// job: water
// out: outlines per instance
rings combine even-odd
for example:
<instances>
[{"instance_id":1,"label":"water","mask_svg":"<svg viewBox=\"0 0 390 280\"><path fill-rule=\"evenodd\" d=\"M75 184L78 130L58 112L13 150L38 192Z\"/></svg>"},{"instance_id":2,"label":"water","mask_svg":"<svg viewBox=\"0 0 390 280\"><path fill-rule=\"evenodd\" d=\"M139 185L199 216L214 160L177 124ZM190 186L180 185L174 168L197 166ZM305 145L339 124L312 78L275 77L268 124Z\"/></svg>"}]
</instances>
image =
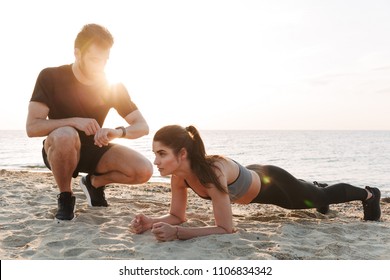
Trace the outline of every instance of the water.
<instances>
[{"instance_id":1,"label":"water","mask_svg":"<svg viewBox=\"0 0 390 280\"><path fill-rule=\"evenodd\" d=\"M221 154L232 158L245 165L254 163L278 165L299 178L312 181L323 181L328 183L345 182L360 186L369 185L379 187L382 191L384 197L390 197L390 131L201 131L208 154ZM43 138L27 138L25 131L1 131L0 138L1 153L0 158L0 169L9 169L43 171L48 171L41 160L41 151ZM153 133L138 140L128 140L118 139L117 142L135 149L145 155L152 162L154 158L151 147ZM168 181L168 178L162 178L155 168L151 181Z\"/></svg>"}]
</instances>

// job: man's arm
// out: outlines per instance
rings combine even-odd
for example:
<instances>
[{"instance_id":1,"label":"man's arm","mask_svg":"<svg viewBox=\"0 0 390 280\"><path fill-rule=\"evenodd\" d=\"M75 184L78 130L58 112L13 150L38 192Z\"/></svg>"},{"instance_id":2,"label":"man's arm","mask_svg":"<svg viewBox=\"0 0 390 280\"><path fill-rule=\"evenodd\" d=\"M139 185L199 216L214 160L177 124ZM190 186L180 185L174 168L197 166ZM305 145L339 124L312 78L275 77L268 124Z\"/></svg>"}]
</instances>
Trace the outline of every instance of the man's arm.
<instances>
[{"instance_id":1,"label":"man's arm","mask_svg":"<svg viewBox=\"0 0 390 280\"><path fill-rule=\"evenodd\" d=\"M148 134L149 134L149 127L141 112L139 110L135 110L124 118L126 121L130 126L126 127L126 134L125 138L132 139L136 139Z\"/></svg>"},{"instance_id":2,"label":"man's arm","mask_svg":"<svg viewBox=\"0 0 390 280\"><path fill-rule=\"evenodd\" d=\"M125 135L122 129L103 128L98 130L95 135L94 140L96 145L100 147L108 145L110 142L116 138L136 139L148 134L149 133L149 129L148 125L146 121L139 110L135 110L124 118L130 126L125 127Z\"/></svg>"},{"instance_id":3,"label":"man's arm","mask_svg":"<svg viewBox=\"0 0 390 280\"><path fill-rule=\"evenodd\" d=\"M99 124L94 119L78 118L71 118L51 120L47 119L49 112L49 108L43 103L31 101L29 105L27 118L26 125L26 132L29 137L40 137L49 135L52 131L56 129L61 127L70 126L82 131L84 131L88 135L92 135L96 133L100 128Z\"/></svg>"}]
</instances>

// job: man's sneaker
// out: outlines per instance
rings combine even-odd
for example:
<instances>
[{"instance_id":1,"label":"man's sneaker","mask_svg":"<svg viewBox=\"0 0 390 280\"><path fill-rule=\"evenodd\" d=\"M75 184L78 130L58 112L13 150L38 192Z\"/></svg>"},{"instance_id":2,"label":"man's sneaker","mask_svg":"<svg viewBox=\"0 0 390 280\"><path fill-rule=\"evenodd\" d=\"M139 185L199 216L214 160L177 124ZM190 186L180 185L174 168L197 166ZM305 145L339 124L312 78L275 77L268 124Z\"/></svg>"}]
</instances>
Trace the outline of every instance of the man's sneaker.
<instances>
[{"instance_id":1,"label":"man's sneaker","mask_svg":"<svg viewBox=\"0 0 390 280\"><path fill-rule=\"evenodd\" d=\"M105 194L104 192L105 186L96 188L91 184L90 178L90 174L86 176L82 176L80 180L80 185L82 189L86 196L87 200L89 206L99 206L106 207L109 205L108 204L105 198Z\"/></svg>"},{"instance_id":2,"label":"man's sneaker","mask_svg":"<svg viewBox=\"0 0 390 280\"><path fill-rule=\"evenodd\" d=\"M58 198L58 209L55 218L58 220L72 220L74 219L75 203L76 197L69 192L62 192L57 196Z\"/></svg>"},{"instance_id":3,"label":"man's sneaker","mask_svg":"<svg viewBox=\"0 0 390 280\"><path fill-rule=\"evenodd\" d=\"M329 205L326 205L322 206L315 209L320 213L324 214L324 215L328 213L329 211ZM316 181L315 181L312 183L318 187L323 188L324 188L328 186L328 184L324 183L319 183Z\"/></svg>"},{"instance_id":4,"label":"man's sneaker","mask_svg":"<svg viewBox=\"0 0 390 280\"><path fill-rule=\"evenodd\" d=\"M368 190L373 195L370 199L362 201L364 212L364 220L377 221L380 219L381 215L380 203L381 193L379 189L377 188L372 188L368 186L366 186L366 190Z\"/></svg>"}]
</instances>

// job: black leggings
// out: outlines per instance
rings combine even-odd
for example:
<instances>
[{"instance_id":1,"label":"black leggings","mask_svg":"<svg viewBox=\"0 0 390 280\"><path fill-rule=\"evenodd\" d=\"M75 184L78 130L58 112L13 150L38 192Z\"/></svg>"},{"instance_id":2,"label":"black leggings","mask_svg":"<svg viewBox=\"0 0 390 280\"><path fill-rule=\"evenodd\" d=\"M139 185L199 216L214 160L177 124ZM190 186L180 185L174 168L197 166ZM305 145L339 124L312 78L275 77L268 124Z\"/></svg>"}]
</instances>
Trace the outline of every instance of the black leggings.
<instances>
[{"instance_id":1,"label":"black leggings","mask_svg":"<svg viewBox=\"0 0 390 280\"><path fill-rule=\"evenodd\" d=\"M365 189L357 187L344 183L340 183L325 187L325 188L318 187L312 183L307 182L296 178L282 168L270 165L249 165L247 168L254 171L260 176L261 182L261 190L255 199L250 203L272 204L289 209L304 209L321 207L327 205L340 203L357 200L365 200L367 196L367 192Z\"/></svg>"}]
</instances>

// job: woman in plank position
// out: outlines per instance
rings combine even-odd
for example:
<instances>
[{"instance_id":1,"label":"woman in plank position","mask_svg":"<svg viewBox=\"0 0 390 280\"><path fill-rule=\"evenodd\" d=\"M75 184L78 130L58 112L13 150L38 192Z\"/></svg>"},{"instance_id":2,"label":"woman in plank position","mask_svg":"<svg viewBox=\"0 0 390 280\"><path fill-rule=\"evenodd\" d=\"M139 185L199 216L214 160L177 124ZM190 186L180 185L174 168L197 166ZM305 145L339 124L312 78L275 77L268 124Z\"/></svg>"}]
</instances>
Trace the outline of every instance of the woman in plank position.
<instances>
[{"instance_id":1,"label":"woman in plank position","mask_svg":"<svg viewBox=\"0 0 390 280\"><path fill-rule=\"evenodd\" d=\"M193 125L186 128L176 125L162 127L155 135L153 141L154 162L162 176L171 175L171 204L169 214L158 217L149 217L143 214L136 215L130 226L133 233L142 233L150 229L158 241L169 241L177 239L185 239L214 234L234 233L231 203L244 204L254 203L267 204L273 204L288 209L304 209L315 208L324 215L329 209L329 204L335 204L358 200L362 201L364 213L363 220L378 221L381 215L380 204L380 198L381 194L379 189L369 187L361 188L344 183L340 183L329 186L325 184L311 183L298 179L278 166L253 164L245 167L232 159L218 155L207 155L202 139L198 131ZM190 188L201 197L212 201L215 222L214 226L194 227L183 227L179 225L186 221L187 191Z\"/></svg>"}]
</instances>

